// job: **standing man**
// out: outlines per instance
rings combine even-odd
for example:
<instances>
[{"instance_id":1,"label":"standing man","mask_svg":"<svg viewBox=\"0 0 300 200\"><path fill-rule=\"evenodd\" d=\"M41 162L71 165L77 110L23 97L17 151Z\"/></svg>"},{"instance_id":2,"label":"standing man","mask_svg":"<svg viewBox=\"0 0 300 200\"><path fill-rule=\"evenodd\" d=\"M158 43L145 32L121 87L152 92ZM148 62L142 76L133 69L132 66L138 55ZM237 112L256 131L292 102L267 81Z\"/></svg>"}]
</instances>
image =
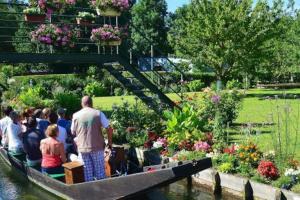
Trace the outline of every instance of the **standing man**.
<instances>
[{"instance_id":1,"label":"standing man","mask_svg":"<svg viewBox=\"0 0 300 200\"><path fill-rule=\"evenodd\" d=\"M81 154L84 165L84 169L85 179L86 182L95 180L93 178L100 179L105 178L105 166L104 153L105 143L104 138L102 132L102 127L107 129L108 135L108 144L110 148L112 145L112 135L113 131L111 127L109 126L109 122L105 115L100 111L93 108L92 98L88 96L84 96L81 101L82 109L73 115L71 130L72 134L76 136L75 141L77 145L78 151Z\"/></svg>"}]
</instances>

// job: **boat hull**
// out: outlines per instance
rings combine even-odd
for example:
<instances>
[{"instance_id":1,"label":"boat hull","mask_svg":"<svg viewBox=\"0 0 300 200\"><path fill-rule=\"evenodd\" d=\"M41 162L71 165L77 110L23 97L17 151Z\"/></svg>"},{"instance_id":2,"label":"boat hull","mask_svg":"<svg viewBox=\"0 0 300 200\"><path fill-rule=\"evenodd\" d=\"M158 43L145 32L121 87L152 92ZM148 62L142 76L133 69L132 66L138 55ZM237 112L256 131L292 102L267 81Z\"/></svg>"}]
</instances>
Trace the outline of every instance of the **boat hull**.
<instances>
[{"instance_id":1,"label":"boat hull","mask_svg":"<svg viewBox=\"0 0 300 200\"><path fill-rule=\"evenodd\" d=\"M212 166L211 159L207 158L193 162L180 163L176 163L154 166L149 169L145 172L124 176L114 178L110 178L86 183L82 183L71 185L67 185L61 182L51 178L30 167L26 167L23 163L13 157L9 156L4 149L0 149L0 155L9 165L13 166L24 173L24 175L32 182L53 194L65 199L74 199L79 200L83 199L96 200L100 199L104 200L121 199L127 199L143 193L160 186L164 186L192 175L198 172L211 167Z\"/></svg>"}]
</instances>

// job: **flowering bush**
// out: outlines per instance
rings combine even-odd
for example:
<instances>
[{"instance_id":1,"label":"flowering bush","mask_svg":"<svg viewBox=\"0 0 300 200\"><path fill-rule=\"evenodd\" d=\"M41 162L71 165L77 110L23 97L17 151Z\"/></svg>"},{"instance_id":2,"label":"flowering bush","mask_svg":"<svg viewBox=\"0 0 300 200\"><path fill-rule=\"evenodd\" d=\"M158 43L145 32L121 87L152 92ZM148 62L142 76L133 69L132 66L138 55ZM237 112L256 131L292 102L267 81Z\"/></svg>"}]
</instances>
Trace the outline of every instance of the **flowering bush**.
<instances>
[{"instance_id":1,"label":"flowering bush","mask_svg":"<svg viewBox=\"0 0 300 200\"><path fill-rule=\"evenodd\" d=\"M231 147L224 148L223 151L224 153L231 154L235 154L238 149L238 146L233 144Z\"/></svg>"},{"instance_id":2,"label":"flowering bush","mask_svg":"<svg viewBox=\"0 0 300 200\"><path fill-rule=\"evenodd\" d=\"M61 9L64 6L71 6L76 4L76 0L39 0L38 2L38 6L42 9L50 11Z\"/></svg>"},{"instance_id":3,"label":"flowering bush","mask_svg":"<svg viewBox=\"0 0 300 200\"><path fill-rule=\"evenodd\" d=\"M110 25L105 24L104 26L99 28L95 29L92 30L91 36L90 38L93 42L98 43L109 41L120 41L122 36L121 31L118 27L114 27Z\"/></svg>"},{"instance_id":4,"label":"flowering bush","mask_svg":"<svg viewBox=\"0 0 300 200\"><path fill-rule=\"evenodd\" d=\"M194 144L194 149L197 151L210 152L208 151L212 148L211 147L207 142L199 141Z\"/></svg>"},{"instance_id":5,"label":"flowering bush","mask_svg":"<svg viewBox=\"0 0 300 200\"><path fill-rule=\"evenodd\" d=\"M196 151L189 151L183 150L179 152L172 158L175 160L182 161L191 160L195 160L200 159L205 157L205 153L204 152Z\"/></svg>"},{"instance_id":6,"label":"flowering bush","mask_svg":"<svg viewBox=\"0 0 300 200\"><path fill-rule=\"evenodd\" d=\"M31 33L32 41L35 42L39 42L48 45L53 45L59 47L74 47L74 43L77 37L79 36L79 32L75 31L73 31L70 27L65 25L63 26L59 26L52 24L43 24L38 27L38 29L32 32Z\"/></svg>"},{"instance_id":7,"label":"flowering bush","mask_svg":"<svg viewBox=\"0 0 300 200\"><path fill-rule=\"evenodd\" d=\"M273 180L277 179L279 177L279 173L277 168L273 162L269 161L266 161L264 160L260 162L257 171L258 169L258 173L262 176L268 179Z\"/></svg>"},{"instance_id":8,"label":"flowering bush","mask_svg":"<svg viewBox=\"0 0 300 200\"><path fill-rule=\"evenodd\" d=\"M129 9L130 5L128 0L92 0L91 3L92 6L100 9L104 10L108 8L112 8L117 10L119 11L123 11Z\"/></svg>"},{"instance_id":9,"label":"flowering bush","mask_svg":"<svg viewBox=\"0 0 300 200\"><path fill-rule=\"evenodd\" d=\"M259 164L258 163L262 157L262 152L259 151L256 145L251 142L247 143L249 144L244 145L240 145L238 150L237 151L237 158L239 161L240 162L245 164L246 162L254 167L255 167Z\"/></svg>"}]
</instances>

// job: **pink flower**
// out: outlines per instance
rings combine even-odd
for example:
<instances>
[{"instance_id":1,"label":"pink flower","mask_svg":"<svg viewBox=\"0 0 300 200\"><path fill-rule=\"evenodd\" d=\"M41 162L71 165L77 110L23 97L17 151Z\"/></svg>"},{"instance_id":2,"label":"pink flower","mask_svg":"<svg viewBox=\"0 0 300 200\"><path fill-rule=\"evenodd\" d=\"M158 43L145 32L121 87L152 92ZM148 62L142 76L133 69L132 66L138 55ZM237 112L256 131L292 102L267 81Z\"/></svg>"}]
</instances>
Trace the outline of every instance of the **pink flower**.
<instances>
[{"instance_id":1,"label":"pink flower","mask_svg":"<svg viewBox=\"0 0 300 200\"><path fill-rule=\"evenodd\" d=\"M213 95L211 99L211 101L215 104L219 104L221 100L221 97L218 95Z\"/></svg>"},{"instance_id":2,"label":"pink flower","mask_svg":"<svg viewBox=\"0 0 300 200\"><path fill-rule=\"evenodd\" d=\"M194 144L194 149L197 151L203 151L207 152L209 151L211 147L207 142L199 141Z\"/></svg>"}]
</instances>

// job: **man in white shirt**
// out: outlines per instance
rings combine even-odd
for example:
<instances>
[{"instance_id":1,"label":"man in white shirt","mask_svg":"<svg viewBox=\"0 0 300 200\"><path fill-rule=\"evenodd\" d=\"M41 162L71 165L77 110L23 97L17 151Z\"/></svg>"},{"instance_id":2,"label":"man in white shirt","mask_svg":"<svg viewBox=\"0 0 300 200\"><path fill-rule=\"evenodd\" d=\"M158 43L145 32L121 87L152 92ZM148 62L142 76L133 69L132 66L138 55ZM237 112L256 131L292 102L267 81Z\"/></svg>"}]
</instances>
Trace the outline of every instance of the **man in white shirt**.
<instances>
[{"instance_id":1,"label":"man in white shirt","mask_svg":"<svg viewBox=\"0 0 300 200\"><path fill-rule=\"evenodd\" d=\"M14 111L13 110L10 114L11 121L8 125L7 130L8 144L8 148L9 152L11 152L15 154L22 154L24 153L23 149L22 136L22 130L20 122L20 117L18 113Z\"/></svg>"},{"instance_id":2,"label":"man in white shirt","mask_svg":"<svg viewBox=\"0 0 300 200\"><path fill-rule=\"evenodd\" d=\"M7 146L8 145L7 134L7 129L8 125L11 121L11 118L9 116L10 114L13 110L11 106L7 106L7 107L2 108L3 110L4 115L5 113L5 117L0 120L0 135L2 139L1 138L1 143L3 147Z\"/></svg>"}]
</instances>

